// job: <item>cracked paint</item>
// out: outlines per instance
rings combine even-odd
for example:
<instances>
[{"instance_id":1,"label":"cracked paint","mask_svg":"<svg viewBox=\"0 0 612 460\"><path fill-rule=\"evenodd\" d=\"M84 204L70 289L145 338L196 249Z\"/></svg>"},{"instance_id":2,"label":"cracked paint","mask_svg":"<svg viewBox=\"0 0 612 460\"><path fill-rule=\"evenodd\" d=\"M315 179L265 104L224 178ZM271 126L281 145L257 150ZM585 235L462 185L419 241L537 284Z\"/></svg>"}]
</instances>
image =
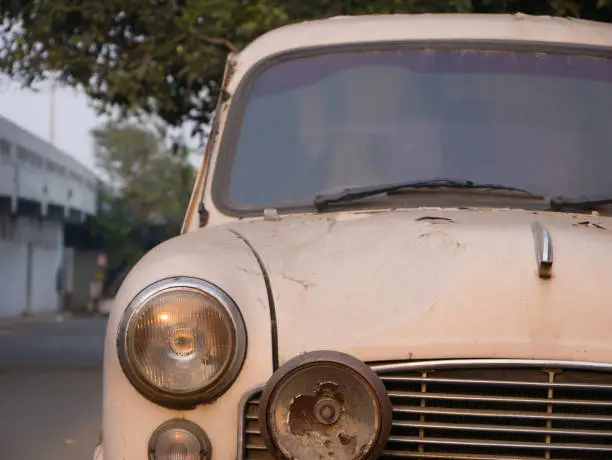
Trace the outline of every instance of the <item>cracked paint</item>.
<instances>
[{"instance_id":1,"label":"cracked paint","mask_svg":"<svg viewBox=\"0 0 612 460\"><path fill-rule=\"evenodd\" d=\"M262 275L260 272L252 270L247 268L239 267L237 270L247 274L259 277L263 276Z\"/></svg>"},{"instance_id":2,"label":"cracked paint","mask_svg":"<svg viewBox=\"0 0 612 460\"><path fill-rule=\"evenodd\" d=\"M305 281L293 278L283 273L282 272L282 277L287 280L298 284L302 286L305 289L307 289L311 287L311 284Z\"/></svg>"}]
</instances>

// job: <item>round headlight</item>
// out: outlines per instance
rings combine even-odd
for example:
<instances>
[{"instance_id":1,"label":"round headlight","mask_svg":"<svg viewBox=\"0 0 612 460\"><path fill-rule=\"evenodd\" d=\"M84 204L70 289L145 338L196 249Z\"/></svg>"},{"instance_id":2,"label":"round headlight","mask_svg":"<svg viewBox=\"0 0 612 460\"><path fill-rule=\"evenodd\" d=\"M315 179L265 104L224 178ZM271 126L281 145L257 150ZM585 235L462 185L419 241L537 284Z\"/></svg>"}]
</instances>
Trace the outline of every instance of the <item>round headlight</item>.
<instances>
[{"instance_id":1,"label":"round headlight","mask_svg":"<svg viewBox=\"0 0 612 460\"><path fill-rule=\"evenodd\" d=\"M367 365L353 357L338 352L322 351L305 354L289 361L274 374L264 389L260 404L260 428L268 448L281 458L293 459L332 458L336 460L357 460L377 458L387 442L391 428L392 408L386 389L378 377Z\"/></svg>"},{"instance_id":2,"label":"round headlight","mask_svg":"<svg viewBox=\"0 0 612 460\"><path fill-rule=\"evenodd\" d=\"M212 400L224 392L236 377L242 365L246 350L246 333L244 324L238 309L230 297L217 287L202 280L190 278L176 278L158 282L141 292L132 302L126 311L119 331L117 347L120 361L125 373L136 389L149 399L162 405L182 407Z\"/></svg>"},{"instance_id":3,"label":"round headlight","mask_svg":"<svg viewBox=\"0 0 612 460\"><path fill-rule=\"evenodd\" d=\"M211 445L206 435L198 426L191 422L181 419L176 419L165 423L158 428L153 434L149 443L149 459L154 460L207 460L211 459Z\"/></svg>"}]
</instances>

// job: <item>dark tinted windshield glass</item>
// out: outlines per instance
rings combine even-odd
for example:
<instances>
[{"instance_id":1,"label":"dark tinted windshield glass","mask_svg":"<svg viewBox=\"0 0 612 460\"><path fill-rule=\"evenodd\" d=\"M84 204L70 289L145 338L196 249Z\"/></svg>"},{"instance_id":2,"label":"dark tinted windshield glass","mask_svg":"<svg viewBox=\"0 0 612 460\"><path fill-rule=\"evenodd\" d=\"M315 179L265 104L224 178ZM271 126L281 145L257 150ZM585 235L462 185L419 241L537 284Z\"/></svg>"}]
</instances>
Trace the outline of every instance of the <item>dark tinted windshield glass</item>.
<instances>
[{"instance_id":1,"label":"dark tinted windshield glass","mask_svg":"<svg viewBox=\"0 0 612 460\"><path fill-rule=\"evenodd\" d=\"M221 152L228 159L229 181L222 181L220 195L225 197L226 206L241 208L309 204L318 192L338 187L372 185L401 181L448 177L516 186L544 195L572 195L612 192L612 154L609 141L612 117L612 64L610 60L580 55L474 50L386 50L335 53L289 60L273 65L260 74L246 100L234 152Z\"/></svg>"}]
</instances>

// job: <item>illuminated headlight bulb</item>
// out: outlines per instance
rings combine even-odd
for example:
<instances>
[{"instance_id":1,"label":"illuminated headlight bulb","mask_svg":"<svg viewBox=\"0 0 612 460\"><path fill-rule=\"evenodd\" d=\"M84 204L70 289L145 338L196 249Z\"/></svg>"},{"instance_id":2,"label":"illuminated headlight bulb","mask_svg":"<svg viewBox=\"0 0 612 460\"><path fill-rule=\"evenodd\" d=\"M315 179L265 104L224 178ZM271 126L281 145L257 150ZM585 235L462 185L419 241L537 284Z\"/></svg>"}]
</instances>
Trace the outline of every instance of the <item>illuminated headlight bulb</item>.
<instances>
[{"instance_id":1,"label":"illuminated headlight bulb","mask_svg":"<svg viewBox=\"0 0 612 460\"><path fill-rule=\"evenodd\" d=\"M183 358L189 358L193 354L196 347L196 338L193 330L191 329L179 327L172 329L169 333L169 338L168 342L171 349L178 359Z\"/></svg>"}]
</instances>

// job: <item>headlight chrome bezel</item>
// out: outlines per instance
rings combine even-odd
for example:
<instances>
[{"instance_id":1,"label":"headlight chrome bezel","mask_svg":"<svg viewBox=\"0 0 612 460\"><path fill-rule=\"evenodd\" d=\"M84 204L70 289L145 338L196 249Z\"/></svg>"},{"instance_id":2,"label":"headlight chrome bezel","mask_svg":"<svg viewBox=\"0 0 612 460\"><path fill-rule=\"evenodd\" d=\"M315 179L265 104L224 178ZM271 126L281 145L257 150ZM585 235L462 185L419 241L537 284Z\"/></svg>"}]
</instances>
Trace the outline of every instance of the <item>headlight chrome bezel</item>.
<instances>
[{"instance_id":1,"label":"headlight chrome bezel","mask_svg":"<svg viewBox=\"0 0 612 460\"><path fill-rule=\"evenodd\" d=\"M245 361L247 346L247 336L246 327L241 312L231 297L224 291L214 284L198 278L188 277L175 277L160 280L148 286L137 294L132 300L124 312L119 325L117 333L116 345L119 362L124 373L134 388L142 395L154 403L173 409L185 409L212 402L225 393L238 376ZM154 386L142 376L128 355L127 336L130 326L151 300L158 296L173 291L191 291L206 297L223 309L229 318L234 332L234 344L232 357L223 374L210 384L198 390L187 392L173 392Z\"/></svg>"}]
</instances>

